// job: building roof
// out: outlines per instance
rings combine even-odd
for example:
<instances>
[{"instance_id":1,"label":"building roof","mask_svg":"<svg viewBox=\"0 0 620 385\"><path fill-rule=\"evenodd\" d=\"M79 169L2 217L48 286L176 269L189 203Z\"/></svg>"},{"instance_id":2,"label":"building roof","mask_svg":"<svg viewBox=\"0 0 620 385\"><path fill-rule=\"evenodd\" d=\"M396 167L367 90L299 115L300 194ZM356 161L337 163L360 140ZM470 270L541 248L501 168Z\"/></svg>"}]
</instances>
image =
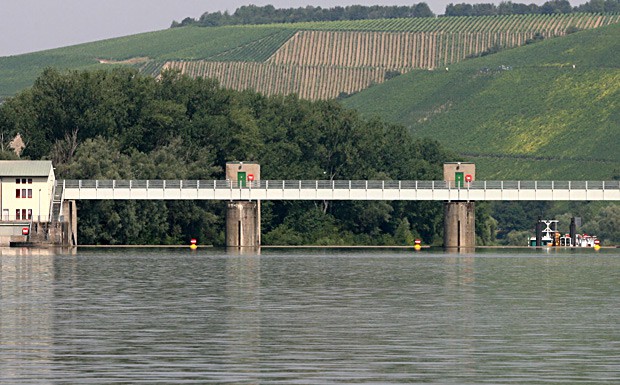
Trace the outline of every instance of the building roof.
<instances>
[{"instance_id":1,"label":"building roof","mask_svg":"<svg viewBox=\"0 0 620 385\"><path fill-rule=\"evenodd\" d=\"M53 173L52 162L48 160L41 161L21 160L0 160L0 177L25 177L29 176L36 177L42 176L46 177Z\"/></svg>"}]
</instances>

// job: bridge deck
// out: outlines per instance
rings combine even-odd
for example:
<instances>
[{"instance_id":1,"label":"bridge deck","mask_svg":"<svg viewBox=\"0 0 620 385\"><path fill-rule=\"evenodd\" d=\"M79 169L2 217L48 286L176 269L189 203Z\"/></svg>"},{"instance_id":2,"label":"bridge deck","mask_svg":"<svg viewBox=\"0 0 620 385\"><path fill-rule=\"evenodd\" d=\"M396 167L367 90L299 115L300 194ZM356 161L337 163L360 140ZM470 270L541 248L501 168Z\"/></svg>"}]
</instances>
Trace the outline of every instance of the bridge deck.
<instances>
[{"instance_id":1,"label":"bridge deck","mask_svg":"<svg viewBox=\"0 0 620 385\"><path fill-rule=\"evenodd\" d=\"M455 186L454 182L436 181L398 181L294 180L290 181L276 180L265 180L248 182L246 187L239 187L236 182L223 180L66 180L57 182L63 186L64 199L87 200L278 200L386 200L485 201L503 200L526 201L540 200L549 201L563 200L586 201L620 201L620 181L475 181L460 187Z\"/></svg>"}]
</instances>

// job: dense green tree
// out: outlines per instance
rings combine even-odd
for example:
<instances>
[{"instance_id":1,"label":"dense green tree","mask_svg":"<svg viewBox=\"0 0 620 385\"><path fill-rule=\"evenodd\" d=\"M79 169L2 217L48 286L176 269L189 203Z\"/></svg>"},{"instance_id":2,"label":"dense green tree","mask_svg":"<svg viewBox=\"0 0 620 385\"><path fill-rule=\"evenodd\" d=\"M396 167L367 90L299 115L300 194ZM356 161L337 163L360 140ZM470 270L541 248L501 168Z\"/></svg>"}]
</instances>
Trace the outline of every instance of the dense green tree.
<instances>
[{"instance_id":1,"label":"dense green tree","mask_svg":"<svg viewBox=\"0 0 620 385\"><path fill-rule=\"evenodd\" d=\"M422 2L424 3L419 3L414 6L413 15L411 16L416 17L432 17L436 16L434 14L428 5L429 4Z\"/></svg>"},{"instance_id":2,"label":"dense green tree","mask_svg":"<svg viewBox=\"0 0 620 385\"><path fill-rule=\"evenodd\" d=\"M324 8L311 6L283 9L268 5L262 6L252 5L242 6L238 8L231 14L224 12L205 13L196 20L188 17L179 22L173 21L171 27L181 27L191 25L196 25L205 27L229 25L285 23L320 21L355 20L390 18L423 17L431 17L435 16L426 3L419 3L411 6L387 6L375 5L371 6L353 5L344 7Z\"/></svg>"},{"instance_id":3,"label":"dense green tree","mask_svg":"<svg viewBox=\"0 0 620 385\"><path fill-rule=\"evenodd\" d=\"M616 13L620 12L620 0L591 0L574 8L578 12L601 13Z\"/></svg>"},{"instance_id":4,"label":"dense green tree","mask_svg":"<svg viewBox=\"0 0 620 385\"><path fill-rule=\"evenodd\" d=\"M610 244L620 244L620 205L616 204L612 204L602 208L591 220L590 220L585 223L582 229L584 233L595 235L605 243Z\"/></svg>"},{"instance_id":5,"label":"dense green tree","mask_svg":"<svg viewBox=\"0 0 620 385\"><path fill-rule=\"evenodd\" d=\"M510 1L505 1L501 2L497 5L490 3L480 3L476 4L460 3L457 4L451 3L446 6L445 16L482 16L501 15L524 14L565 14L575 12L602 13L611 13L620 12L620 0L592 0L573 8L568 0L550 0L539 6L533 3L528 4L520 3L514 3Z\"/></svg>"},{"instance_id":6,"label":"dense green tree","mask_svg":"<svg viewBox=\"0 0 620 385\"><path fill-rule=\"evenodd\" d=\"M446 6L445 16L473 16L473 5L466 3L455 4L451 3Z\"/></svg>"},{"instance_id":7,"label":"dense green tree","mask_svg":"<svg viewBox=\"0 0 620 385\"><path fill-rule=\"evenodd\" d=\"M412 231L411 232L411 227L409 222L406 217L398 220L398 226L394 234L394 239L395 243L402 245L406 245L410 246L414 244L416 237Z\"/></svg>"},{"instance_id":8,"label":"dense green tree","mask_svg":"<svg viewBox=\"0 0 620 385\"><path fill-rule=\"evenodd\" d=\"M542 5L540 9L542 14L564 14L572 12L572 7L568 0L551 0L546 2Z\"/></svg>"},{"instance_id":9,"label":"dense green tree","mask_svg":"<svg viewBox=\"0 0 620 385\"><path fill-rule=\"evenodd\" d=\"M555 219L548 216L554 215L551 211L552 204L549 202L539 201L528 201L524 202L512 201L496 202L492 204L493 210L493 217L497 222L497 237L500 243L506 243L510 233L514 231L519 231L528 230L532 232L538 219ZM476 218L479 220L482 218Z\"/></svg>"},{"instance_id":10,"label":"dense green tree","mask_svg":"<svg viewBox=\"0 0 620 385\"><path fill-rule=\"evenodd\" d=\"M43 72L31 88L4 102L0 107L0 157L9 159L18 157L8 149L8 144L19 132L26 145L21 158L53 159L58 179L223 179L225 162L233 160L257 161L262 165L262 179L442 180L442 163L456 159L434 140L413 138L405 127L386 123L377 119L363 120L357 112L346 109L335 101L308 102L293 95L268 97L250 91L239 92L223 89L212 79L192 79L175 72L164 72L159 79L139 75L135 70L117 68L109 71L65 72L49 69ZM441 244L443 229L443 205L439 202L263 202L262 221L265 243L291 244L402 243L414 236L422 239L425 244ZM218 202L79 202L81 243L185 243L193 236L201 242L222 245L225 204ZM616 209L573 203L569 208L542 202L478 203L476 223L479 244L504 243L515 241L525 232L531 232L538 217L582 216L590 228L611 239L617 239L617 233L604 223L615 223Z\"/></svg>"},{"instance_id":11,"label":"dense green tree","mask_svg":"<svg viewBox=\"0 0 620 385\"><path fill-rule=\"evenodd\" d=\"M476 245L491 245L496 242L497 220L492 217L492 206L490 202L476 202L476 210L475 229L477 242L476 240Z\"/></svg>"},{"instance_id":12,"label":"dense green tree","mask_svg":"<svg viewBox=\"0 0 620 385\"><path fill-rule=\"evenodd\" d=\"M0 108L0 132L9 137L20 132L26 143L23 156L33 159L53 158L58 178L72 179L222 179L225 162L233 160L258 161L262 166L262 179L440 179L442 162L453 157L432 140L415 140L404 127L360 118L357 112L345 109L335 101L310 102L293 96L266 97L250 91L238 92L223 89L211 79L192 79L175 72L164 72L159 79L142 76L133 70L117 68L109 71L65 72L49 69L43 72L32 88L6 101ZM378 244L394 242L397 229L399 242L409 238L407 230L431 244L441 237L441 204L413 202L264 202L264 242L325 244L360 242ZM203 243L223 244L224 203L214 202L141 202L129 201L101 202L79 202L81 240L86 243L184 243L193 236Z\"/></svg>"},{"instance_id":13,"label":"dense green tree","mask_svg":"<svg viewBox=\"0 0 620 385\"><path fill-rule=\"evenodd\" d=\"M259 6L253 5L241 6L231 14L227 12L206 12L197 19L188 17L179 22L173 20L171 28L195 25L206 27L230 25L255 24L287 23L321 21L354 20L390 18L427 17L435 17L427 3L422 2L409 6L384 6L376 5L372 6L352 5L344 7L338 6L331 8L324 8L311 6L284 9L276 8L271 5ZM550 0L540 6L534 3L514 3L510 1L503 1L496 5L492 3L451 3L446 6L444 16L483 16L525 14L552 14L577 12L600 13L609 13L620 12L620 0L592 0L574 7L566 0Z\"/></svg>"}]
</instances>

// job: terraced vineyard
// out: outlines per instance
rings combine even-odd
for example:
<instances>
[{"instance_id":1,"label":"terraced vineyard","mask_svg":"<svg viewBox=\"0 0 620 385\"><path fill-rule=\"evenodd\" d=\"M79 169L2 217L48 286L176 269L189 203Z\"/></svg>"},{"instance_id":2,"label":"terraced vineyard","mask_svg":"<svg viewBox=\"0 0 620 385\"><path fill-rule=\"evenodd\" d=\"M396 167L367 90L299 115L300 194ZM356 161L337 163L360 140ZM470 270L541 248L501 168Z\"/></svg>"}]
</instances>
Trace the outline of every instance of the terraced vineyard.
<instances>
[{"instance_id":1,"label":"terraced vineyard","mask_svg":"<svg viewBox=\"0 0 620 385\"><path fill-rule=\"evenodd\" d=\"M467 17L459 16L432 18L378 19L366 20L307 23L299 23L294 25L301 30L345 30L368 31L412 32L464 32L509 30L524 31L535 29L539 31L552 31L561 32L571 25L581 29L596 28L611 23L618 22L619 15L609 14L598 14L574 13L572 14L560 14L548 15L544 14L528 15L480 16L471 16Z\"/></svg>"},{"instance_id":2,"label":"terraced vineyard","mask_svg":"<svg viewBox=\"0 0 620 385\"><path fill-rule=\"evenodd\" d=\"M157 76L163 68L177 68L190 75L217 78L227 87L240 90L248 88L270 95L282 93L295 93L305 98L316 99L334 98L343 93L351 94L382 82L395 75L417 69L430 70L447 67L471 57L499 48L505 49L523 45L535 36L550 38L565 35L567 31L591 29L620 22L620 14L563 14L559 15L515 15L507 16L416 18L235 26L206 28L196 27L175 28L17 56L0 58L0 97L7 97L30 85L45 67L89 69L113 65L130 65L145 73Z\"/></svg>"},{"instance_id":3,"label":"terraced vineyard","mask_svg":"<svg viewBox=\"0 0 620 385\"><path fill-rule=\"evenodd\" d=\"M532 38L535 33L531 31L522 32L500 31L466 32L362 32L300 31L272 56L268 61L277 64L285 64L360 67L378 67L386 69L404 71L414 68L423 68L434 69L460 61L469 56L478 54L497 44L508 48L521 45L528 39Z\"/></svg>"},{"instance_id":4,"label":"terraced vineyard","mask_svg":"<svg viewBox=\"0 0 620 385\"><path fill-rule=\"evenodd\" d=\"M357 110L367 117L377 117L405 125L418 137L429 137L437 140L466 159L476 163L478 176L490 179L521 179L536 176L541 179L610 180L620 174L620 23L485 56L452 65L449 71L417 71L359 93L343 101L344 105Z\"/></svg>"},{"instance_id":5,"label":"terraced vineyard","mask_svg":"<svg viewBox=\"0 0 620 385\"><path fill-rule=\"evenodd\" d=\"M224 87L236 89L253 89L269 95L297 93L299 97L312 100L337 97L340 93L353 93L361 90L360 85L366 85L383 82L385 74L382 68L360 67L313 66L285 64L230 62L192 61L188 62L167 62L162 69L176 69L192 76L199 76L217 78Z\"/></svg>"},{"instance_id":6,"label":"terraced vineyard","mask_svg":"<svg viewBox=\"0 0 620 385\"><path fill-rule=\"evenodd\" d=\"M202 60L194 61L167 61L162 69L175 68L188 75L217 78L226 87L240 90L251 89L269 95L295 93L304 98L315 99L335 98L343 93L350 94L383 82L392 74L409 72L414 69L432 70L447 67L453 64L498 48L505 49L523 45L533 37L550 38L565 35L568 30L589 29L620 22L620 15L565 14L561 15L517 15L494 17L459 17L349 21L293 24L298 31L282 31L253 42Z\"/></svg>"},{"instance_id":7,"label":"terraced vineyard","mask_svg":"<svg viewBox=\"0 0 620 385\"><path fill-rule=\"evenodd\" d=\"M369 117L380 116L387 121L405 124L417 137L432 137L478 165L479 175L489 178L605 179L618 177L620 168L620 107L620 14L569 14L565 15L521 15L494 17L453 17L217 27L211 28L187 27L147 33L11 57L0 57L0 98L8 97L32 85L44 68L75 69L108 68L112 66L130 66L155 77L165 68L175 68L189 75L217 78L223 86L240 90L251 89L270 95L295 93L306 99L322 99L357 93L343 100L344 105L358 110ZM469 60L496 47L503 48L499 53ZM523 45L535 36L546 37L541 43ZM384 81L399 73L405 74L390 81ZM588 30L556 38L576 30Z\"/></svg>"}]
</instances>

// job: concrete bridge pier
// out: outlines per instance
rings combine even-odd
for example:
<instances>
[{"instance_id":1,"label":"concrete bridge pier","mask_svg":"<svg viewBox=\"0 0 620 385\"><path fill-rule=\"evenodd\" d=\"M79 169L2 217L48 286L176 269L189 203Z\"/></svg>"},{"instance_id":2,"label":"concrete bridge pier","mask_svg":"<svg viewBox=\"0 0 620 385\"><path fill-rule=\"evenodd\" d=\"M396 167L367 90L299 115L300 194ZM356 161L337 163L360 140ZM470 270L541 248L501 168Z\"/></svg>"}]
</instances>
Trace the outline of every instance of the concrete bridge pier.
<instances>
[{"instance_id":1,"label":"concrete bridge pier","mask_svg":"<svg viewBox=\"0 0 620 385\"><path fill-rule=\"evenodd\" d=\"M63 206L62 208L63 218L61 225L62 239L61 244L68 246L77 246L77 206L75 200L66 200L62 202Z\"/></svg>"},{"instance_id":2,"label":"concrete bridge pier","mask_svg":"<svg viewBox=\"0 0 620 385\"><path fill-rule=\"evenodd\" d=\"M470 249L475 247L476 238L475 229L475 202L467 201L444 202L444 248L449 249ZM475 164L466 162L453 162L444 164L444 180L449 184L449 188L467 189L475 179Z\"/></svg>"},{"instance_id":3,"label":"concrete bridge pier","mask_svg":"<svg viewBox=\"0 0 620 385\"><path fill-rule=\"evenodd\" d=\"M476 236L475 233L475 202L446 202L444 205L444 247L448 249L453 248L471 248L475 247Z\"/></svg>"},{"instance_id":4,"label":"concrete bridge pier","mask_svg":"<svg viewBox=\"0 0 620 385\"><path fill-rule=\"evenodd\" d=\"M226 222L226 247L260 247L260 220L259 203L256 201L233 201L227 203Z\"/></svg>"},{"instance_id":5,"label":"concrete bridge pier","mask_svg":"<svg viewBox=\"0 0 620 385\"><path fill-rule=\"evenodd\" d=\"M77 229L77 206L75 200L64 200L61 207L58 201L58 207L54 208L54 212L52 220L48 225L49 227L49 242L54 245L59 246L78 246Z\"/></svg>"},{"instance_id":6,"label":"concrete bridge pier","mask_svg":"<svg viewBox=\"0 0 620 385\"><path fill-rule=\"evenodd\" d=\"M226 221L226 246L236 248L245 247L260 248L261 240L260 238L261 234L260 201L231 201L227 204ZM228 162L226 165L226 178L232 189L246 189L255 186L260 186L260 165L254 162L241 161L237 162Z\"/></svg>"}]
</instances>

